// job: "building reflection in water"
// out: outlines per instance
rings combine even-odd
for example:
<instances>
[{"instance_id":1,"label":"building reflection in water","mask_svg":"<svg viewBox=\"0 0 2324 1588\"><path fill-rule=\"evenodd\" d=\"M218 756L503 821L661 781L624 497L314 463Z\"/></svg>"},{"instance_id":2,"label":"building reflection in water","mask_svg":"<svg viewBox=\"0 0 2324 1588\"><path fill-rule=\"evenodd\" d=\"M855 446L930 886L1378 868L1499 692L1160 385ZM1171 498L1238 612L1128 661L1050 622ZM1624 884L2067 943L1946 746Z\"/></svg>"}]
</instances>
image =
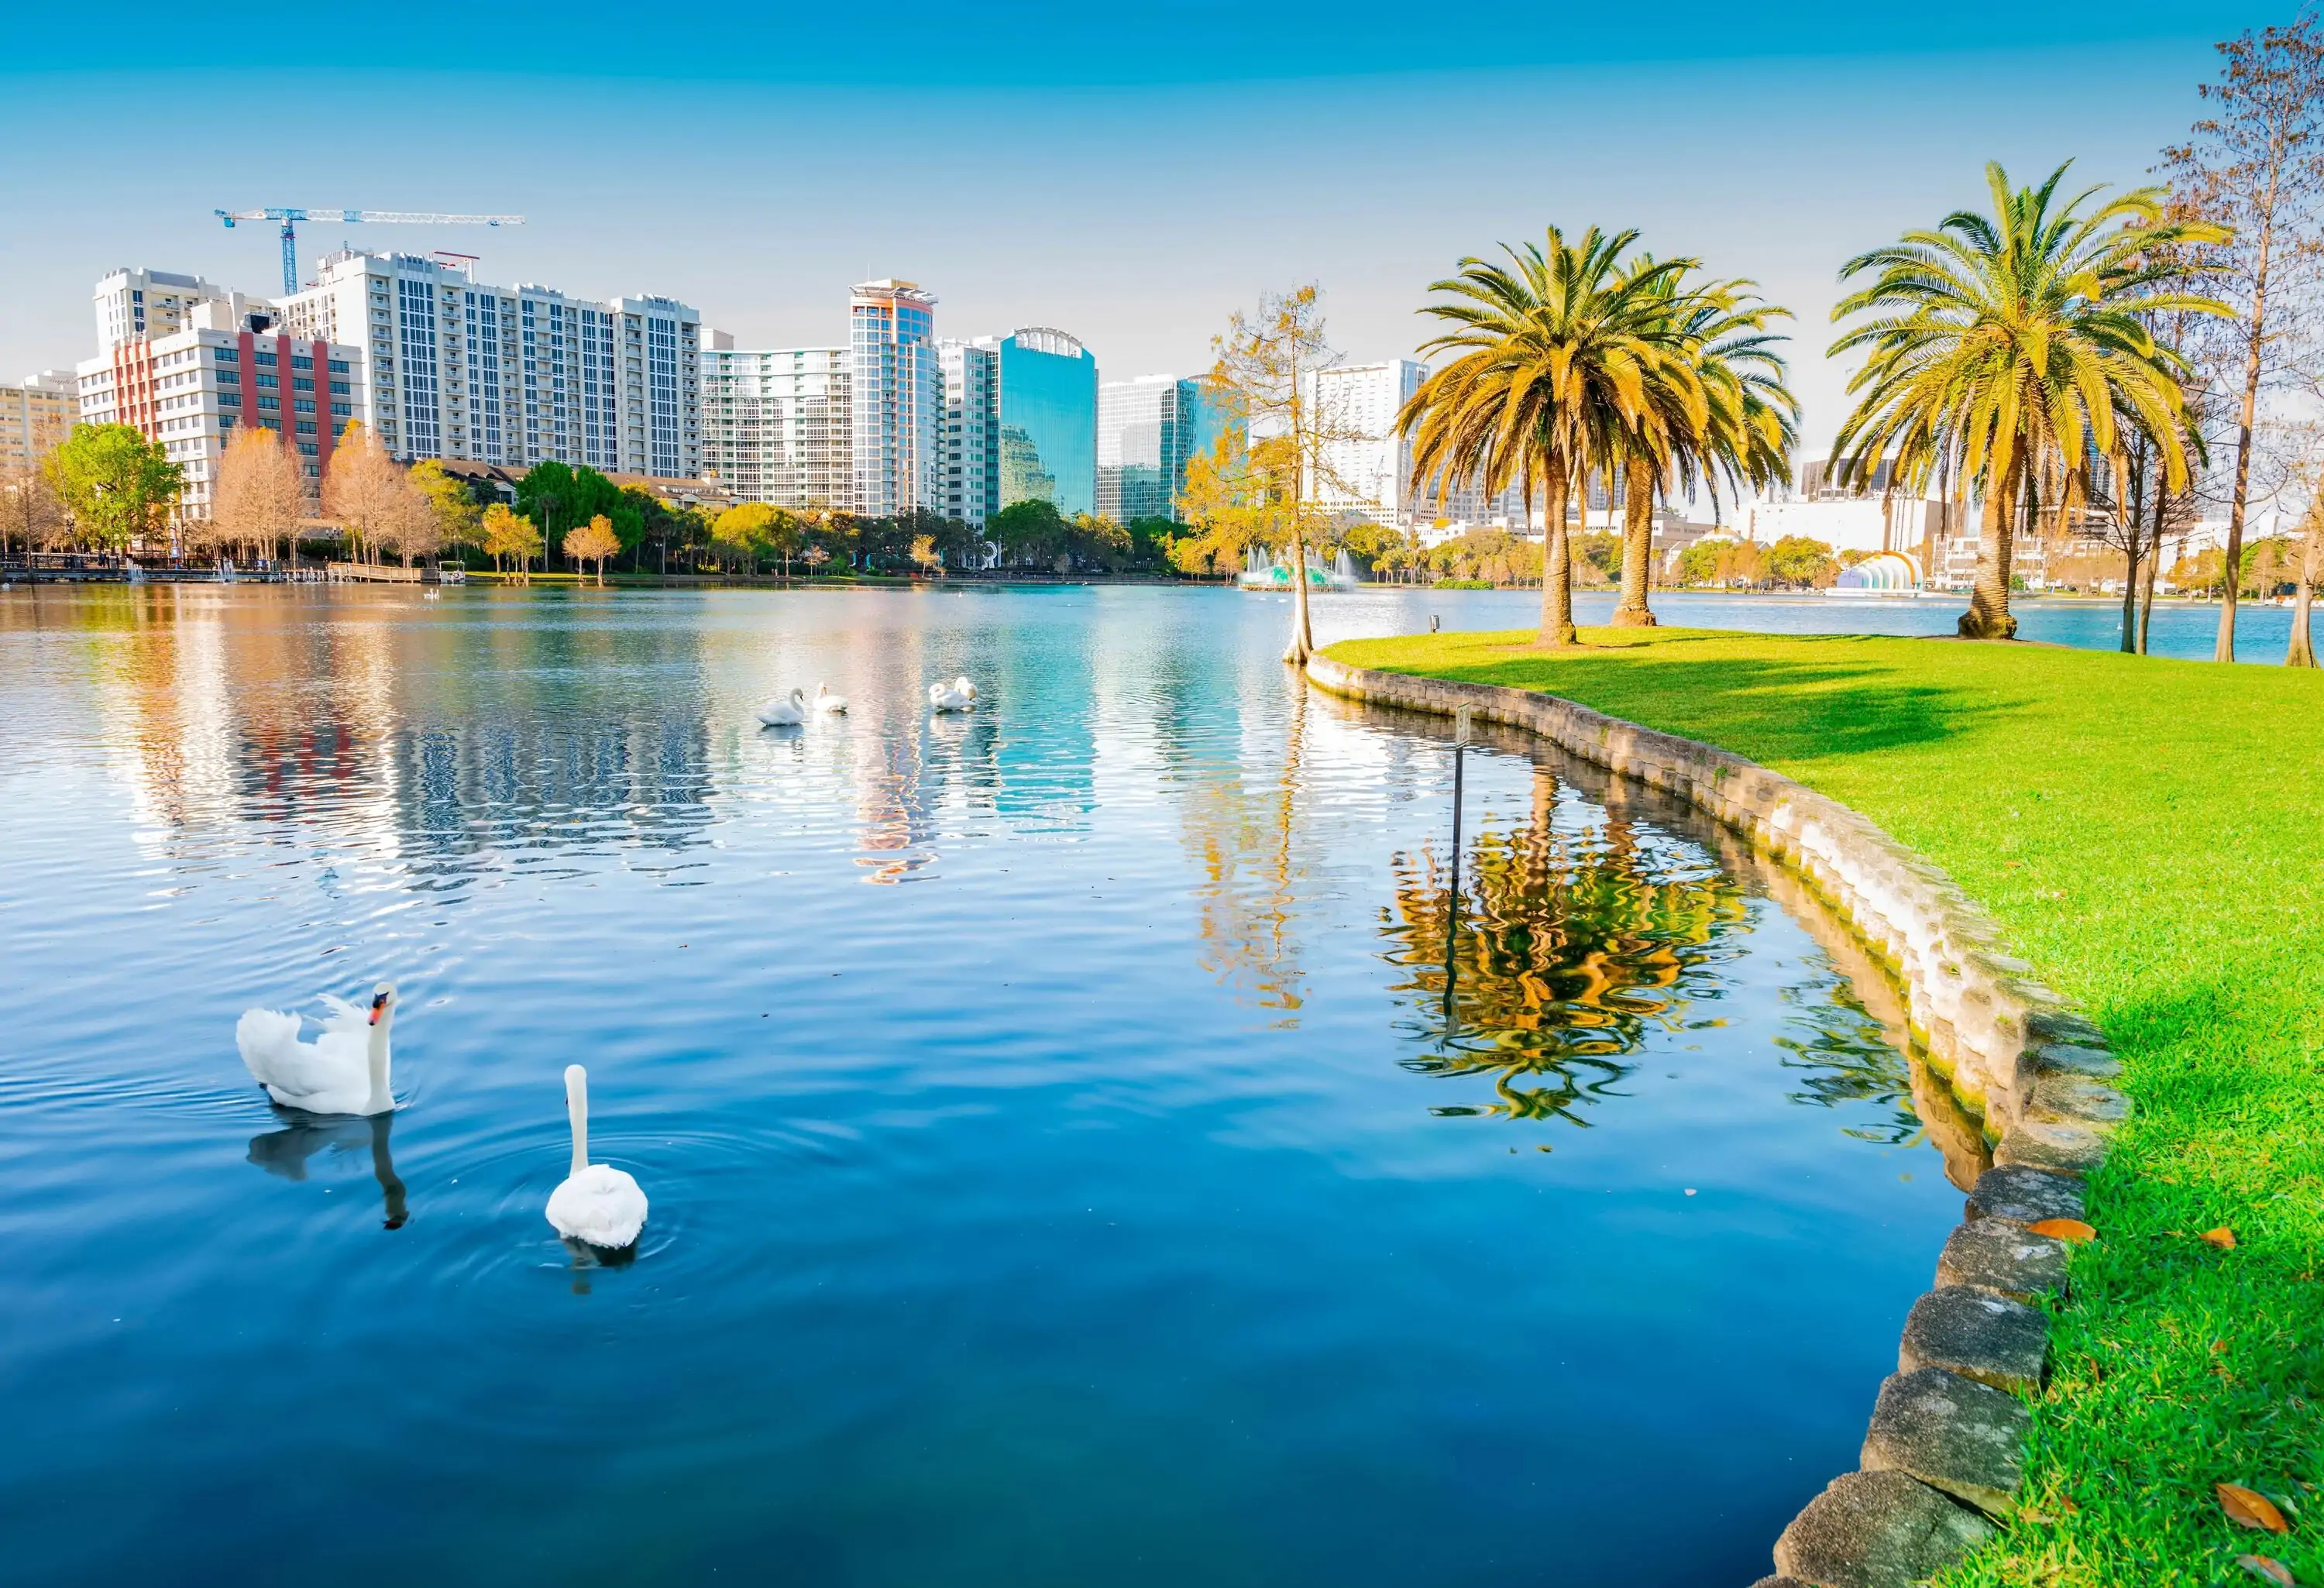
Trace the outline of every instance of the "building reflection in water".
<instances>
[{"instance_id":1,"label":"building reflection in water","mask_svg":"<svg viewBox=\"0 0 2324 1588\"><path fill-rule=\"evenodd\" d=\"M419 888L460 886L486 855L509 855L515 865L584 846L684 849L712 823L708 738L694 634L681 626L603 631L417 623L389 598L318 595L262 602L161 586L74 609L112 654L95 674L97 712L123 727L106 739L130 747L121 765L151 846L203 849L213 836L239 826L263 845L270 831L410 869Z\"/></svg>"}]
</instances>

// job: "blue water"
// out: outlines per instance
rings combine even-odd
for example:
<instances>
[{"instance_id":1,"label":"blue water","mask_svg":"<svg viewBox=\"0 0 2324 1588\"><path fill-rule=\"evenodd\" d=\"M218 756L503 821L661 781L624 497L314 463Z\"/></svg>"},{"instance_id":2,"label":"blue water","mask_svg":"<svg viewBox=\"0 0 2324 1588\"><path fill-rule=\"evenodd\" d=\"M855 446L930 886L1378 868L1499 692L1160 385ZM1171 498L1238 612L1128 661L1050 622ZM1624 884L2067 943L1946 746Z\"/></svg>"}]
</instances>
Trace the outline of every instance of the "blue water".
<instances>
[{"instance_id":1,"label":"blue water","mask_svg":"<svg viewBox=\"0 0 2324 1588\"><path fill-rule=\"evenodd\" d=\"M1953 634L1967 598L1906 599L1815 595L1741 596L1658 590L1650 600L1665 624L1785 633ZM1447 630L1484 631L1537 627L1541 605L1538 590L1461 591L1394 591L1399 613L1418 614L1418 621L1390 632L1424 630L1432 613ZM2118 604L2022 596L2013 602L2021 640L2107 651L2119 648L2122 621ZM2154 605L2149 635L2151 655L2209 661L2215 653L2219 607L2215 604L2164 601ZM2281 664L2291 632L2291 609L2246 601L2238 606L2236 656L2238 662ZM1617 597L1611 592L1576 592L1576 620L1584 626L1608 623Z\"/></svg>"},{"instance_id":2,"label":"blue water","mask_svg":"<svg viewBox=\"0 0 2324 1588\"><path fill-rule=\"evenodd\" d=\"M0 597L0 909L9 949L0 988L0 1534L10 1583L977 1584L1735 1584L1764 1573L1775 1531L1856 1450L1901 1322L1961 1203L1913 1111L1879 983L1849 981L1846 942L1750 857L1651 796L1508 741L1470 752L1461 901L1448 934L1451 752L1440 723L1362 712L1303 691L1279 667L1281 607L1226 591L558 594L143 587ZM392 1121L305 1122L272 1109L239 1068L231 1031L243 1008L361 992L382 974L401 981ZM635 1260L610 1266L558 1242L540 1212L566 1165L560 1068L590 1066L595 1155L638 1176L653 1212ZM1376 594L1318 605L1330 633L1406 629L1444 598ZM762 731L756 702L824 679L855 703L845 718ZM983 708L931 720L926 681L972 674Z\"/></svg>"}]
</instances>

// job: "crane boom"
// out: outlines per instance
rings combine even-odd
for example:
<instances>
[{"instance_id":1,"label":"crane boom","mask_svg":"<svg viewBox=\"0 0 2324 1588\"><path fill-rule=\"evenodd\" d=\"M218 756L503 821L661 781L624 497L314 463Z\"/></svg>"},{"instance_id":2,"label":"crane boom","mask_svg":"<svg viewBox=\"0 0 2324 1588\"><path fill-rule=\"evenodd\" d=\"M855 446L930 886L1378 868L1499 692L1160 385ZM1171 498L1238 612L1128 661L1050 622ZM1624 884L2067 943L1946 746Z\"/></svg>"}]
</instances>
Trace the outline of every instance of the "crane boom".
<instances>
[{"instance_id":1,"label":"crane boom","mask_svg":"<svg viewBox=\"0 0 2324 1588\"><path fill-rule=\"evenodd\" d=\"M286 296L299 290L295 224L302 220L337 220L346 223L512 226L526 224L521 215L474 215L374 210L327 207L281 207L238 210L215 209L223 225L230 229L239 221L280 221L283 287Z\"/></svg>"}]
</instances>

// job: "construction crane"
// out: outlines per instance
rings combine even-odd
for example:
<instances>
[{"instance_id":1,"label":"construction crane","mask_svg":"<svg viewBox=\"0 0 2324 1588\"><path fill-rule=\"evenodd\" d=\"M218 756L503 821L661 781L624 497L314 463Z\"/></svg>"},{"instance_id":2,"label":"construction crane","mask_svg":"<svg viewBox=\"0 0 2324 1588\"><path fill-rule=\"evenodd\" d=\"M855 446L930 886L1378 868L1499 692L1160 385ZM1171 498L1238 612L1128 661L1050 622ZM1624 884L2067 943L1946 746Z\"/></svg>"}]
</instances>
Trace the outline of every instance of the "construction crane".
<instances>
[{"instance_id":1,"label":"construction crane","mask_svg":"<svg viewBox=\"0 0 2324 1588\"><path fill-rule=\"evenodd\" d=\"M407 224L511 226L525 224L525 217L512 215L464 215L370 210L319 207L314 208L272 208L240 210L217 209L214 212L229 229L239 221L280 221L283 291L287 296L300 288L295 223L309 220Z\"/></svg>"}]
</instances>

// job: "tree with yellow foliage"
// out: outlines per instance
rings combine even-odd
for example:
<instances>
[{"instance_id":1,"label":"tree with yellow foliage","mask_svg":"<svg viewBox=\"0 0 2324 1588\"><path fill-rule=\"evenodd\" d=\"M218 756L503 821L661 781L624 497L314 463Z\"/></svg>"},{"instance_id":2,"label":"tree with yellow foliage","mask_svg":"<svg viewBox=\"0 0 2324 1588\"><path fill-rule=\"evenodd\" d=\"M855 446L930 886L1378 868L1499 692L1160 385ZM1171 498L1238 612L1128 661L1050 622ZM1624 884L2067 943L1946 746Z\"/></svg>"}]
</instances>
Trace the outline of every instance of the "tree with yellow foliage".
<instances>
[{"instance_id":1,"label":"tree with yellow foliage","mask_svg":"<svg viewBox=\"0 0 2324 1588\"><path fill-rule=\"evenodd\" d=\"M1254 312L1234 311L1226 332L1213 339L1214 365L1204 382L1205 394L1243 434L1240 467L1231 482L1231 503L1213 513L1217 529L1231 536L1241 533L1241 546L1282 536L1289 540L1294 596L1294 630L1283 660L1302 666L1314 650L1305 573L1308 546L1328 535L1327 517L1315 508L1315 498L1349 495L1351 487L1335 470L1342 442L1378 439L1350 421L1320 374L1340 359L1326 339L1320 286L1309 282L1285 293L1263 293ZM1181 506L1191 522L1203 529L1202 506Z\"/></svg>"},{"instance_id":2,"label":"tree with yellow foliage","mask_svg":"<svg viewBox=\"0 0 2324 1588\"><path fill-rule=\"evenodd\" d=\"M401 494L410 488L407 480L373 432L359 421L350 421L340 435L321 485L321 502L325 512L337 521L350 557L370 555L395 516Z\"/></svg>"},{"instance_id":3,"label":"tree with yellow foliage","mask_svg":"<svg viewBox=\"0 0 2324 1588\"><path fill-rule=\"evenodd\" d=\"M274 429L256 426L236 426L221 457L212 500L209 525L210 537L220 545L263 546L270 554L278 544L288 545L295 535L307 506L304 477L297 457Z\"/></svg>"},{"instance_id":4,"label":"tree with yellow foliage","mask_svg":"<svg viewBox=\"0 0 2324 1588\"><path fill-rule=\"evenodd\" d=\"M1210 453L1190 457L1179 503L1180 516L1197 531L1171 540L1168 556L1179 570L1202 577L1239 570L1249 547L1260 540L1268 523L1263 483L1252 466L1240 429L1230 426L1218 436Z\"/></svg>"},{"instance_id":5,"label":"tree with yellow foliage","mask_svg":"<svg viewBox=\"0 0 2324 1588\"><path fill-rule=\"evenodd\" d=\"M448 472L439 459L424 459L413 465L409 472L410 482L425 500L435 522L437 540L439 545L460 546L477 544L481 532L482 509L465 481Z\"/></svg>"},{"instance_id":6,"label":"tree with yellow foliage","mask_svg":"<svg viewBox=\"0 0 2324 1588\"><path fill-rule=\"evenodd\" d=\"M507 572L507 559L515 558L517 575L521 581L529 584L530 559L540 555L546 544L543 537L529 517L520 514L505 504L496 503L484 510L481 522L484 550L494 559L496 568Z\"/></svg>"},{"instance_id":7,"label":"tree with yellow foliage","mask_svg":"<svg viewBox=\"0 0 2324 1588\"><path fill-rule=\"evenodd\" d=\"M597 513L587 523L572 530L563 538L562 548L567 557L577 563L595 562L595 584L601 588L606 559L620 552L621 543L609 517Z\"/></svg>"}]
</instances>

